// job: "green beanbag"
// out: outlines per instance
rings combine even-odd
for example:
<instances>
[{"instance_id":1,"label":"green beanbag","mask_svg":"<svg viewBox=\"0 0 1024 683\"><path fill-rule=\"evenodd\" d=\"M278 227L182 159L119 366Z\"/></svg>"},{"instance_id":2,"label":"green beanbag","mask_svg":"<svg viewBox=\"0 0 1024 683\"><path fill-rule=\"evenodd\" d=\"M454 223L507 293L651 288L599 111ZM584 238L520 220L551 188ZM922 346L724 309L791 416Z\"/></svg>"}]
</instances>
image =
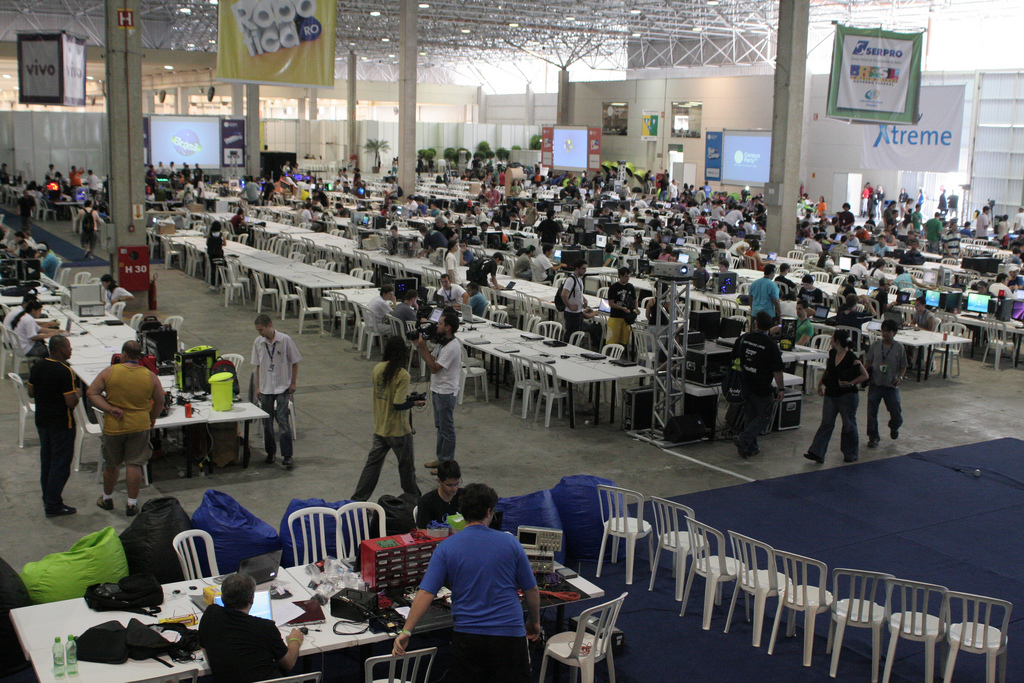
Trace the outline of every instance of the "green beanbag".
<instances>
[{"instance_id":1,"label":"green beanbag","mask_svg":"<svg viewBox=\"0 0 1024 683\"><path fill-rule=\"evenodd\" d=\"M67 552L48 555L39 561L26 564L22 571L21 577L34 604L39 604L83 597L88 586L108 582L115 583L129 574L127 561L122 544L112 526L84 537Z\"/></svg>"}]
</instances>

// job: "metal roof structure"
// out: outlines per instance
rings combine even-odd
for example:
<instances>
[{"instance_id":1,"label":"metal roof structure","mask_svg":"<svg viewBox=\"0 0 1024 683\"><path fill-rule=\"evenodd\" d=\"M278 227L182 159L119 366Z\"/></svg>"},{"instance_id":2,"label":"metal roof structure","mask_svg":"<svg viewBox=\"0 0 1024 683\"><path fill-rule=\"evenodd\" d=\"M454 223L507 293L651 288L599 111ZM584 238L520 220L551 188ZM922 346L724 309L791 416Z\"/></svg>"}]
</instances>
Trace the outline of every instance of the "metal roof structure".
<instances>
[{"instance_id":1,"label":"metal roof structure","mask_svg":"<svg viewBox=\"0 0 1024 683\"><path fill-rule=\"evenodd\" d=\"M455 67L476 62L496 64L538 58L562 67L581 61L593 68L630 69L773 64L777 34L777 2L770 0L410 0L419 2L418 47L422 63ZM824 31L835 21L857 25L909 30L926 28L932 16L947 21L962 17L1016 18L1024 5L1024 0L811 0L811 31ZM140 23L145 48L190 51L216 51L218 3L233 0L143 0ZM351 51L383 64L396 63L399 34L399 0L381 0L371 3L354 0L338 0L336 55L341 60ZM96 45L103 44L103 0L0 0L0 40L14 40L17 31L64 29L83 36Z\"/></svg>"}]
</instances>

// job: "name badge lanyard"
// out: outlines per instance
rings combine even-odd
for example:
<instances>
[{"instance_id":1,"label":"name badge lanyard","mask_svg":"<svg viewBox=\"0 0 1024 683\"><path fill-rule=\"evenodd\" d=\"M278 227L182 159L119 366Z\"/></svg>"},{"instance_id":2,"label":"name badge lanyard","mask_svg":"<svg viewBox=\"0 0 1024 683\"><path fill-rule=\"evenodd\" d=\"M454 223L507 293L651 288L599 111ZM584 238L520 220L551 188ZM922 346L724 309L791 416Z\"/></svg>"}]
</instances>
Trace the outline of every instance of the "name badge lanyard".
<instances>
[{"instance_id":1,"label":"name badge lanyard","mask_svg":"<svg viewBox=\"0 0 1024 683\"><path fill-rule=\"evenodd\" d=\"M272 373L275 368L275 356L276 348L278 341L276 341L271 344L265 344L268 349L269 361L268 372Z\"/></svg>"}]
</instances>

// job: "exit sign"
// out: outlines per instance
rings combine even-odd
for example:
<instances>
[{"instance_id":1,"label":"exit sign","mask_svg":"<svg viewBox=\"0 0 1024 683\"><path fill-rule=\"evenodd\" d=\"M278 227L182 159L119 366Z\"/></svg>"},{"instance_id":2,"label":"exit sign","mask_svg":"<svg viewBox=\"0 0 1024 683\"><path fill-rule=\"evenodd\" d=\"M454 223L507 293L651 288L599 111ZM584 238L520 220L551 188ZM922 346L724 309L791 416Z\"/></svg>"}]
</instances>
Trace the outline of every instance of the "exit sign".
<instances>
[{"instance_id":1,"label":"exit sign","mask_svg":"<svg viewBox=\"0 0 1024 683\"><path fill-rule=\"evenodd\" d=\"M130 29L134 28L134 11L130 9L119 9L117 12L117 16L118 26L123 29Z\"/></svg>"}]
</instances>

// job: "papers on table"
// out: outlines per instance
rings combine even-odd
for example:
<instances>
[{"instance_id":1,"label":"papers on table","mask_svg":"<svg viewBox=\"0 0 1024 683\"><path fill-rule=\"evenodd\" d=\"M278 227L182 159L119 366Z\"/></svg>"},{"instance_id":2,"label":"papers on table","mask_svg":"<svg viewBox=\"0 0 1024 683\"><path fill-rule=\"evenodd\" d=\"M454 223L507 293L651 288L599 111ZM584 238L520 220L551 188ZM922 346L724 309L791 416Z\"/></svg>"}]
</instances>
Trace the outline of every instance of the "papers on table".
<instances>
[{"instance_id":1,"label":"papers on table","mask_svg":"<svg viewBox=\"0 0 1024 683\"><path fill-rule=\"evenodd\" d=\"M301 616L305 613L305 610L292 602L286 601L277 601L272 604L272 612L275 624L280 628L284 626L288 622Z\"/></svg>"}]
</instances>

